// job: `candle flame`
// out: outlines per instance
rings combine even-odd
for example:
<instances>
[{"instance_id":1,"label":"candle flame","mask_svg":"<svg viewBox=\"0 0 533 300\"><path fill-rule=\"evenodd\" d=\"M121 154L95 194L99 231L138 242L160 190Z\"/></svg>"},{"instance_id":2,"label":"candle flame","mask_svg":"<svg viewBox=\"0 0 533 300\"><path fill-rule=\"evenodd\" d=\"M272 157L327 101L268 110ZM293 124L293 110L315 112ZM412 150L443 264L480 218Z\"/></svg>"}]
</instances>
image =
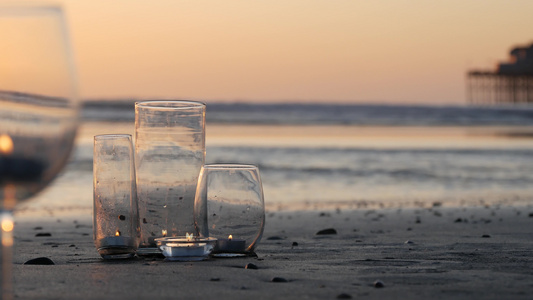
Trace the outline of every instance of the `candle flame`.
<instances>
[{"instance_id":1,"label":"candle flame","mask_svg":"<svg viewBox=\"0 0 533 300\"><path fill-rule=\"evenodd\" d=\"M228 239L231 241L233 237L231 236L233 235L229 235Z\"/></svg>"},{"instance_id":2,"label":"candle flame","mask_svg":"<svg viewBox=\"0 0 533 300\"><path fill-rule=\"evenodd\" d=\"M5 134L1 134L0 137L0 154L4 154L9 155L13 152L14 146L13 142L9 135Z\"/></svg>"},{"instance_id":3,"label":"candle flame","mask_svg":"<svg viewBox=\"0 0 533 300\"><path fill-rule=\"evenodd\" d=\"M162 234L165 238L167 235L167 230L162 230Z\"/></svg>"},{"instance_id":4,"label":"candle flame","mask_svg":"<svg viewBox=\"0 0 533 300\"><path fill-rule=\"evenodd\" d=\"M187 233L186 234L186 238L189 242L190 241L194 238L194 234L192 232L191 234Z\"/></svg>"},{"instance_id":5,"label":"candle flame","mask_svg":"<svg viewBox=\"0 0 533 300\"><path fill-rule=\"evenodd\" d=\"M115 233L115 236L120 236L121 234L119 230L117 229Z\"/></svg>"}]
</instances>

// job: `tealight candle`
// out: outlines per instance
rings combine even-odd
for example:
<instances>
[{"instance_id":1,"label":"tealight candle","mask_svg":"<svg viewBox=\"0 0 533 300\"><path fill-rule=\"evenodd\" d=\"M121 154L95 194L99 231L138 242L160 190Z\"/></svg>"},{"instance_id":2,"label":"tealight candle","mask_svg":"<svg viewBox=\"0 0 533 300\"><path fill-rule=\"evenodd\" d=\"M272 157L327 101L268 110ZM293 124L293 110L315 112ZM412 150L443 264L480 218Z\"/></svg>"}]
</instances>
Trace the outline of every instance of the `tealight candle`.
<instances>
[{"instance_id":1,"label":"tealight candle","mask_svg":"<svg viewBox=\"0 0 533 300\"><path fill-rule=\"evenodd\" d=\"M103 238L96 240L96 247L101 256L107 259L112 259L132 257L135 250L134 239L130 237L121 236L119 231L117 229L115 236L107 236Z\"/></svg>"},{"instance_id":2,"label":"tealight candle","mask_svg":"<svg viewBox=\"0 0 533 300\"><path fill-rule=\"evenodd\" d=\"M120 231L116 230L115 236L110 236L102 238L99 243L101 247L106 247L127 246L132 246L133 242L132 238L123 236L120 235Z\"/></svg>"},{"instance_id":3,"label":"tealight candle","mask_svg":"<svg viewBox=\"0 0 533 300\"><path fill-rule=\"evenodd\" d=\"M216 239L212 238L204 238L196 237L192 234L188 234L184 237L172 237L156 238L155 241L168 261L198 261L206 259L213 250Z\"/></svg>"},{"instance_id":4,"label":"tealight candle","mask_svg":"<svg viewBox=\"0 0 533 300\"><path fill-rule=\"evenodd\" d=\"M241 253L245 252L245 249L246 241L242 239L234 239L231 234L227 239L219 239L217 240L217 244L215 250L215 252L220 253Z\"/></svg>"}]
</instances>

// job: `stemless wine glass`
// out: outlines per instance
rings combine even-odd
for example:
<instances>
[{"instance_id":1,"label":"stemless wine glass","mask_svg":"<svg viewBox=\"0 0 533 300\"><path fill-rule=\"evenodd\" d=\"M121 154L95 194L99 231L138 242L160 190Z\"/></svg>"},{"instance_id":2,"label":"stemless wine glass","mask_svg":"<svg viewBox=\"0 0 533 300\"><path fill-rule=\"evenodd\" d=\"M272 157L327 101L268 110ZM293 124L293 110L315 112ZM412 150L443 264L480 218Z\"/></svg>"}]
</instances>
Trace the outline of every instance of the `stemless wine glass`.
<instances>
[{"instance_id":1,"label":"stemless wine glass","mask_svg":"<svg viewBox=\"0 0 533 300\"><path fill-rule=\"evenodd\" d=\"M68 41L65 23L61 8L53 6L1 6L0 7L0 196L0 204L2 236L2 299L12 299L11 270L12 263L13 225L12 212L16 203L28 199L48 185L66 163L72 148L77 126L79 104L76 97L76 88L72 53Z\"/></svg>"},{"instance_id":2,"label":"stemless wine glass","mask_svg":"<svg viewBox=\"0 0 533 300\"><path fill-rule=\"evenodd\" d=\"M265 217L263 191L258 168L252 165L232 164L213 164L203 166L200 173L195 200L194 212L196 225L201 236L217 238L217 243L214 250L215 256L224 257L229 257L252 253L261 239L264 227Z\"/></svg>"}]
</instances>

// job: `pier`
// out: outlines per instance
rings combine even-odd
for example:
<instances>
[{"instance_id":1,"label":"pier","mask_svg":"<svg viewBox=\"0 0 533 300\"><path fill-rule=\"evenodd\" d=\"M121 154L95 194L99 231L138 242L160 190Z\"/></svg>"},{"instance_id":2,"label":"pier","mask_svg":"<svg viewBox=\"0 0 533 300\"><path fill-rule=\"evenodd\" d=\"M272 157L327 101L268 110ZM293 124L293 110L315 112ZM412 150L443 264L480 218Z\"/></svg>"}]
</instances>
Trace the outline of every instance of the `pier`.
<instances>
[{"instance_id":1,"label":"pier","mask_svg":"<svg viewBox=\"0 0 533 300\"><path fill-rule=\"evenodd\" d=\"M516 104L533 103L533 44L525 47L516 47L510 51L510 62L499 63L495 71L471 70L467 72L467 99L470 104Z\"/></svg>"}]
</instances>

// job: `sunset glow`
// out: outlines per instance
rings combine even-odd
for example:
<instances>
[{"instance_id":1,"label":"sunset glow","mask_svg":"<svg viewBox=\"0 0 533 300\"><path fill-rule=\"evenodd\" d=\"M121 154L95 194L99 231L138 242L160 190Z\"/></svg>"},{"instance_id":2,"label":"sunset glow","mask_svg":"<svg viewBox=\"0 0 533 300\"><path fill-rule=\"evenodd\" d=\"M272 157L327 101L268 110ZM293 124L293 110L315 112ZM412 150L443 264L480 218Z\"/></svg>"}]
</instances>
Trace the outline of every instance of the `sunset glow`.
<instances>
[{"instance_id":1,"label":"sunset glow","mask_svg":"<svg viewBox=\"0 0 533 300\"><path fill-rule=\"evenodd\" d=\"M464 75L469 68L493 68L498 61L507 59L509 49L517 44L528 44L533 38L526 28L533 28L533 21L529 13L533 8L533 1L518 1L511 4L501 0L464 2L456 0L440 2L422 1L303 1L299 0L254 2L231 1L168 1L147 2L115 1L107 3L104 10L99 3L84 1L64 1L78 63L82 98L113 97L160 97L236 101L308 101L422 103L464 103L465 95Z\"/></svg>"}]
</instances>

